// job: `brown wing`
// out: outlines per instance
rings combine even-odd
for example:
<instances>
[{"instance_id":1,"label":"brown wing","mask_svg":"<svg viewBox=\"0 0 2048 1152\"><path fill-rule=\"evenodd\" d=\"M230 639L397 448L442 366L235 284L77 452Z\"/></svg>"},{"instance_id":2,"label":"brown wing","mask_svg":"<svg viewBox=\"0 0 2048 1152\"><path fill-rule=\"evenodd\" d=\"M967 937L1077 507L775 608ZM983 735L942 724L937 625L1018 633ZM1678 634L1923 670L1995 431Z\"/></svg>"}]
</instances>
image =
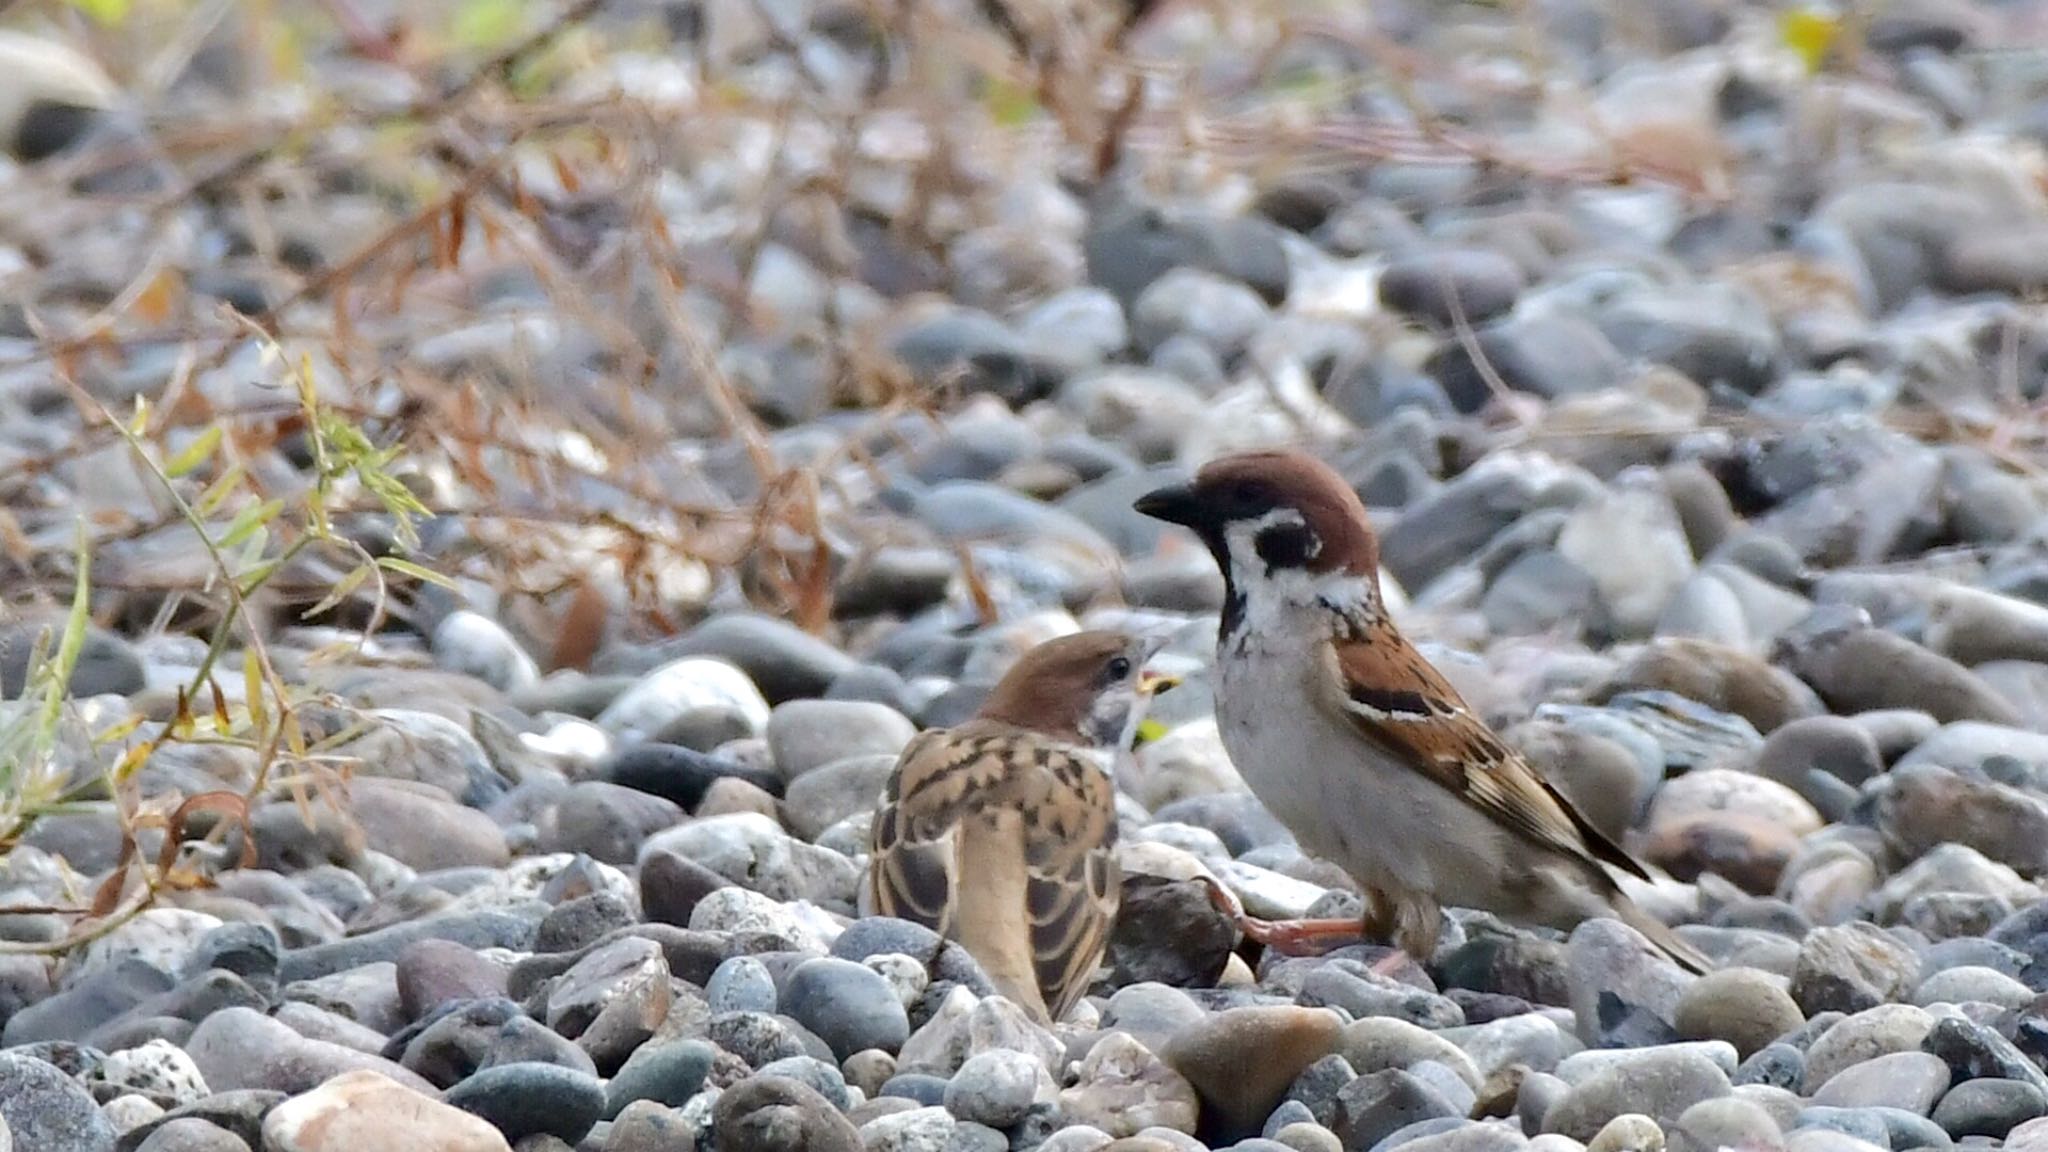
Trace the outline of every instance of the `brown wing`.
<instances>
[{"instance_id":1,"label":"brown wing","mask_svg":"<svg viewBox=\"0 0 2048 1152\"><path fill-rule=\"evenodd\" d=\"M1112 782L1103 771L1066 749L1053 747L1037 774L1045 789L1023 812L1028 870L1027 895L1033 958L1040 988L1052 1020L1060 1020L1085 992L1102 957L1121 898L1121 875L1114 851L1118 833Z\"/></svg>"},{"instance_id":2,"label":"brown wing","mask_svg":"<svg viewBox=\"0 0 2048 1152\"><path fill-rule=\"evenodd\" d=\"M1056 1021L1080 997L1099 962L1120 896L1120 876L1113 852L1117 830L1111 781L1075 751L1053 741L1004 726L975 722L947 731L924 733L907 747L890 778L872 826L870 888L877 913L913 920L957 939L961 824L1015 813L1023 831L1024 906L1014 912L1020 929L1027 929L1032 965L1044 1002Z\"/></svg>"},{"instance_id":3,"label":"brown wing","mask_svg":"<svg viewBox=\"0 0 2048 1152\"><path fill-rule=\"evenodd\" d=\"M1337 682L1342 686L1341 707L1363 736L1412 765L1425 776L1535 844L1588 862L1608 864L1647 880L1645 868L1580 814L1570 801L1475 715L1444 677L1405 638L1384 629L1360 630L1338 640L1332 647Z\"/></svg>"}]
</instances>

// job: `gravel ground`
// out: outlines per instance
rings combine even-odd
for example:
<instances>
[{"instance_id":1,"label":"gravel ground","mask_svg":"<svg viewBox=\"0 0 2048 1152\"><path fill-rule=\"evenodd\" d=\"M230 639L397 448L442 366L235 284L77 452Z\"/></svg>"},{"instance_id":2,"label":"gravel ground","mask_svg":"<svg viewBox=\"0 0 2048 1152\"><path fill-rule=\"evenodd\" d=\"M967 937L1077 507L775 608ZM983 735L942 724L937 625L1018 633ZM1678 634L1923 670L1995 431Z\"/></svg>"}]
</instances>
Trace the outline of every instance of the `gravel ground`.
<instances>
[{"instance_id":1,"label":"gravel ground","mask_svg":"<svg viewBox=\"0 0 2048 1152\"><path fill-rule=\"evenodd\" d=\"M94 621L71 681L73 726L159 742L121 785L35 821L0 862L0 908L79 908L121 871L124 817L211 790L248 795L247 826L185 845L190 881L76 949L38 954L92 917L0 912L0 1147L36 1152L674 1152L1175 1152L1713 1152L1872 1152L2048 1144L2048 500L2039 412L2048 370L2048 5L2012 0L1863 3L1847 22L1759 3L1374 4L1368 17L1290 4L1160 7L1105 53L1102 9L1058 33L1025 21L1056 100L1035 104L1012 46L972 5L935 5L881 31L859 3L585 5L532 41L430 65L373 36L349 48L304 12L303 76L253 64L239 7L181 41L140 9L126 33L58 22L120 80L0 41L0 113L37 94L107 111L27 124L70 149L0 167L0 689L21 693L34 636L63 611L81 515L91 535ZM1340 915L1359 899L1251 798L1219 744L1208 684L1222 583L1195 541L1131 511L1133 497L1222 451L1304 444L1351 479L1375 514L1395 616L1491 722L1661 877L1635 894L1719 966L1694 979L1608 920L1552 935L1454 909L1437 954L1385 978L1373 943L1287 959L1242 944L1191 877L1208 871L1263 916ZM1024 649L1083 626L1157 630L1183 683L1119 774L1125 903L1094 993L1050 1032L995 995L971 956L914 924L856 915L867 822L893 757L919 729L961 721ZM363 594L303 617L351 564L326 547L295 554L246 612L316 751L278 762L177 726L223 602L204 550L102 415L150 399L149 450L168 460L217 422L232 435L172 488L193 499L234 460L258 494L299 498L321 468L282 362L301 363L320 402L397 452L391 470L426 506L412 559L452 577L448 588L398 581L373 641ZM381 555L404 533L362 476L337 481L335 535ZM58 765L96 781L106 751L66 736ZM219 676L221 711L246 718L252 677ZM219 668L241 671L249 633L231 629ZM382 29L390 11L319 8ZM277 358L223 304L276 333Z\"/></svg>"}]
</instances>

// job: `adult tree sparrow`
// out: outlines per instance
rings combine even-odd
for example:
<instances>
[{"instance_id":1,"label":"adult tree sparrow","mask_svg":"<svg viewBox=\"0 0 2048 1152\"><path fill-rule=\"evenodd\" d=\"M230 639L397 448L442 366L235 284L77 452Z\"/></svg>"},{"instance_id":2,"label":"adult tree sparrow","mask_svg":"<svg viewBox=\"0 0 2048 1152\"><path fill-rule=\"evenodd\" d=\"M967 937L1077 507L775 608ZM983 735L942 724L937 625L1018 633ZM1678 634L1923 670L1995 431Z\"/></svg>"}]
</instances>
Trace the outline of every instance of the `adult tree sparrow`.
<instances>
[{"instance_id":1,"label":"adult tree sparrow","mask_svg":"<svg viewBox=\"0 0 2048 1152\"><path fill-rule=\"evenodd\" d=\"M1417 960L1428 960L1439 937L1441 902L1567 930L1590 917L1611 916L1631 925L1686 968L1704 971L1705 958L1621 893L1609 867L1649 879L1642 866L1602 833L1482 721L1394 625L1384 608L1378 578L1378 544L1358 495L1329 466L1296 451L1266 451L1223 457L1202 468L1193 483L1157 489L1135 503L1139 512L1193 529L1214 555L1227 585L1218 643L1217 704L1222 743L1250 787L1307 851L1343 866L1367 891L1366 928ZM1250 919L1221 893L1250 936L1284 950L1361 930L1357 921L1313 920L1272 923Z\"/></svg>"},{"instance_id":2,"label":"adult tree sparrow","mask_svg":"<svg viewBox=\"0 0 2048 1152\"><path fill-rule=\"evenodd\" d=\"M1121 896L1112 759L1134 737L1150 696L1173 682L1146 674L1143 667L1161 642L1094 630L1061 637L1033 648L999 681L975 718L955 728L927 731L908 744L891 774L872 824L869 896L876 913L920 922L963 944L1003 994L1045 1023L1060 1020L1085 991L1100 960Z\"/></svg>"}]
</instances>

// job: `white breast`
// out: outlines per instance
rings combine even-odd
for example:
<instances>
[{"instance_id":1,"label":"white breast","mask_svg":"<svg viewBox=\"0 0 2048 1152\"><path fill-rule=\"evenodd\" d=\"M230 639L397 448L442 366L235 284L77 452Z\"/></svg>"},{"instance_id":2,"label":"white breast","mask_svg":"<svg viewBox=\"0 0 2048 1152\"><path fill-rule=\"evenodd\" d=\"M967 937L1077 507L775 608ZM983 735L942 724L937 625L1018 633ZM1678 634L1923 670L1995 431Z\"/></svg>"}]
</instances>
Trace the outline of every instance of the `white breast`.
<instances>
[{"instance_id":1,"label":"white breast","mask_svg":"<svg viewBox=\"0 0 2048 1152\"><path fill-rule=\"evenodd\" d=\"M1384 891L1419 890L1438 893L1454 903L1488 906L1500 879L1477 855L1450 846L1491 845L1504 834L1484 816L1381 752L1314 703L1321 636L1315 614L1268 603L1248 605L1244 627L1226 642L1219 663L1218 721L1223 745L1252 791L1294 834L1305 851L1339 865L1363 885Z\"/></svg>"}]
</instances>

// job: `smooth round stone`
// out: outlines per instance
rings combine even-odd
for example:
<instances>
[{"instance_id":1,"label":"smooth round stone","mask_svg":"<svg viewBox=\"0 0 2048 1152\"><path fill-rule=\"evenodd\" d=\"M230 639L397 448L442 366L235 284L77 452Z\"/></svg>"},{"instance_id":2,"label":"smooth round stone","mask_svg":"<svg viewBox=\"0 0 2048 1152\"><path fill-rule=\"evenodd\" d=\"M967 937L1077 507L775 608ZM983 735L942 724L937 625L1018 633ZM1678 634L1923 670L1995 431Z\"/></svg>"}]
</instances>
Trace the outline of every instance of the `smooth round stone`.
<instances>
[{"instance_id":1,"label":"smooth round stone","mask_svg":"<svg viewBox=\"0 0 2048 1152\"><path fill-rule=\"evenodd\" d=\"M655 1041L644 1044L633 1052L606 1085L604 1119L617 1118L625 1108L637 1102L647 1101L680 1108L699 1092L718 1054L712 1046L697 1040Z\"/></svg>"},{"instance_id":2,"label":"smooth round stone","mask_svg":"<svg viewBox=\"0 0 2048 1152\"><path fill-rule=\"evenodd\" d=\"M40 1059L11 1052L0 1052L0 1120L21 1152L112 1152L117 1140L117 1132L86 1089L58 1068Z\"/></svg>"},{"instance_id":3,"label":"smooth round stone","mask_svg":"<svg viewBox=\"0 0 2048 1152\"><path fill-rule=\"evenodd\" d=\"M1439 1035L1407 1022L1388 1018L1371 1018L1356 1021L1345 1027L1338 1051L1362 1075L1386 1069L1404 1068L1421 1060L1433 1060L1453 1069L1474 1090L1483 1082L1477 1068L1468 1056L1453 1043Z\"/></svg>"},{"instance_id":4,"label":"smooth round stone","mask_svg":"<svg viewBox=\"0 0 2048 1152\"><path fill-rule=\"evenodd\" d=\"M1234 1008L1202 1018L1176 1032L1159 1051L1163 1058L1193 1085L1207 1110L1230 1131L1256 1131L1305 1069L1333 1052L1345 1037L1341 1016L1327 1009L1275 1006Z\"/></svg>"},{"instance_id":5,"label":"smooth round stone","mask_svg":"<svg viewBox=\"0 0 2048 1152\"><path fill-rule=\"evenodd\" d=\"M895 1053L909 1036L909 1021L906 1011L885 978L864 965L828 956L804 962L791 972L780 999L785 1012L828 1044L838 1060L870 1048Z\"/></svg>"},{"instance_id":6,"label":"smooth round stone","mask_svg":"<svg viewBox=\"0 0 2048 1152\"><path fill-rule=\"evenodd\" d=\"M942 1107L924 1107L877 1117L862 1125L859 1131L862 1145L868 1152L922 1152L926 1149L947 1149L951 1143L959 1122Z\"/></svg>"},{"instance_id":7,"label":"smooth round stone","mask_svg":"<svg viewBox=\"0 0 2048 1152\"><path fill-rule=\"evenodd\" d=\"M1509 1065L1520 1064L1535 1071L1549 1072L1581 1045L1549 1017L1535 1012L1524 1011L1481 1024L1445 1029L1438 1034L1454 1043L1469 1056L1483 1081Z\"/></svg>"},{"instance_id":8,"label":"smooth round stone","mask_svg":"<svg viewBox=\"0 0 2048 1152\"><path fill-rule=\"evenodd\" d=\"M1824 1106L1810 1106L1801 1110L1796 1120L1795 1142L1801 1130L1815 1129L1843 1134L1880 1148L1889 1148L1889 1129L1883 1118L1872 1110L1848 1109Z\"/></svg>"},{"instance_id":9,"label":"smooth round stone","mask_svg":"<svg viewBox=\"0 0 2048 1152\"><path fill-rule=\"evenodd\" d=\"M2041 1152L2048 1147L2048 1116L2024 1122L2012 1129L2005 1138L2004 1146L2011 1152Z\"/></svg>"},{"instance_id":10,"label":"smooth round stone","mask_svg":"<svg viewBox=\"0 0 2048 1152\"><path fill-rule=\"evenodd\" d=\"M1084 1124L1075 1124L1060 1128L1049 1135L1039 1147L1040 1152L1099 1152L1112 1144L1114 1138L1100 1129Z\"/></svg>"},{"instance_id":11,"label":"smooth round stone","mask_svg":"<svg viewBox=\"0 0 2048 1152\"><path fill-rule=\"evenodd\" d=\"M179 908L160 907L146 910L110 934L96 940L68 967L64 983L66 987L77 977L105 966L121 957L135 957L167 972L183 972L209 932L223 927L223 922L215 916Z\"/></svg>"},{"instance_id":12,"label":"smooth round stone","mask_svg":"<svg viewBox=\"0 0 2048 1152\"><path fill-rule=\"evenodd\" d=\"M509 692L531 686L539 680L539 670L536 662L499 623L480 614L464 609L450 613L433 629L429 646L438 664L445 669L474 677L501 691Z\"/></svg>"},{"instance_id":13,"label":"smooth round stone","mask_svg":"<svg viewBox=\"0 0 2048 1152\"><path fill-rule=\"evenodd\" d=\"M499 1065L479 1070L441 1095L444 1102L487 1120L512 1143L536 1134L549 1134L572 1144L582 1139L606 1111L606 1089L598 1078L554 1064L525 1062Z\"/></svg>"},{"instance_id":14,"label":"smooth round stone","mask_svg":"<svg viewBox=\"0 0 2048 1152\"><path fill-rule=\"evenodd\" d=\"M252 1152L248 1143L239 1136L196 1117L186 1117L169 1121L153 1129L136 1148L134 1152Z\"/></svg>"},{"instance_id":15,"label":"smooth round stone","mask_svg":"<svg viewBox=\"0 0 2048 1152\"><path fill-rule=\"evenodd\" d=\"M1554 1074L1570 1084L1577 1084L1604 1072L1619 1068L1626 1068L1641 1061L1644 1053L1655 1052L1658 1059L1673 1059L1687 1055L1703 1056L1726 1074L1732 1075L1738 1064L1733 1047L1724 1042L1709 1040L1660 1045L1653 1049L1589 1049L1569 1056L1557 1065Z\"/></svg>"},{"instance_id":16,"label":"smooth round stone","mask_svg":"<svg viewBox=\"0 0 2048 1152\"><path fill-rule=\"evenodd\" d=\"M1131 327L1132 342L1142 351L1151 351L1175 334L1185 334L1205 343L1225 360L1237 354L1269 318L1269 310L1259 296L1241 283L1194 268L1183 267L1171 270L1153 282L1137 298L1132 308Z\"/></svg>"},{"instance_id":17,"label":"smooth round stone","mask_svg":"<svg viewBox=\"0 0 2048 1152\"><path fill-rule=\"evenodd\" d=\"M815 1090L787 1078L754 1076L740 1082L720 1094L711 1112L721 1152L863 1152L862 1136L852 1123Z\"/></svg>"},{"instance_id":18,"label":"smooth round stone","mask_svg":"<svg viewBox=\"0 0 2048 1152\"><path fill-rule=\"evenodd\" d=\"M1767 1043L1751 1054L1728 1080L1734 1084L1761 1084L1775 1088L1797 1088L1806 1082L1806 1055L1790 1043Z\"/></svg>"},{"instance_id":19,"label":"smooth round stone","mask_svg":"<svg viewBox=\"0 0 2048 1152\"><path fill-rule=\"evenodd\" d=\"M213 1091L253 1087L301 1094L347 1071L372 1071L402 1086L426 1093L433 1089L426 1081L390 1061L338 1045L304 1038L287 1026L246 1007L232 1007L210 1015L198 1025L184 1047Z\"/></svg>"},{"instance_id":20,"label":"smooth round stone","mask_svg":"<svg viewBox=\"0 0 2048 1152\"><path fill-rule=\"evenodd\" d=\"M1359 1076L1338 1092L1330 1126L1347 1148L1371 1148L1400 1130L1417 1122L1458 1117L1458 1109L1422 1080L1402 1069L1391 1068Z\"/></svg>"},{"instance_id":21,"label":"smooth round stone","mask_svg":"<svg viewBox=\"0 0 2048 1152\"><path fill-rule=\"evenodd\" d=\"M718 657L737 666L770 702L820 696L836 678L856 665L852 657L787 621L759 614L728 612L714 616L664 648L677 655Z\"/></svg>"},{"instance_id":22,"label":"smooth round stone","mask_svg":"<svg viewBox=\"0 0 2048 1152\"><path fill-rule=\"evenodd\" d=\"M1272 1141L1296 1152L1343 1152L1343 1144L1334 1133L1315 1123L1298 1121L1281 1127L1273 1133Z\"/></svg>"},{"instance_id":23,"label":"smooth round stone","mask_svg":"<svg viewBox=\"0 0 2048 1152\"><path fill-rule=\"evenodd\" d=\"M1735 1096L1700 1101L1687 1108L1666 1134L1674 1152L1715 1152L1724 1147L1754 1149L1760 1152L1783 1147L1784 1137L1778 1123L1763 1106L1751 1100Z\"/></svg>"},{"instance_id":24,"label":"smooth round stone","mask_svg":"<svg viewBox=\"0 0 2048 1152\"><path fill-rule=\"evenodd\" d=\"M657 852L671 852L743 887L710 891L691 909L690 927L734 931L764 931L767 924L794 925L797 919L780 902L801 899L823 902L850 900L858 879L859 867L844 855L794 839L770 817L752 811L700 818L650 837L643 849L643 859ZM742 907L721 909L716 915L742 914L742 921L759 922L763 927L746 927L741 923L698 923L710 907L725 901L741 901ZM749 898L756 894L768 898L765 904Z\"/></svg>"},{"instance_id":25,"label":"smooth round stone","mask_svg":"<svg viewBox=\"0 0 2048 1152\"><path fill-rule=\"evenodd\" d=\"M979 1053L968 1058L950 1080L943 1096L943 1106L957 1118L997 1128L1008 1128L1022 1120L1035 1102L1054 1096L1054 1085L1048 1070L1029 1054L1001 1049Z\"/></svg>"},{"instance_id":26,"label":"smooth round stone","mask_svg":"<svg viewBox=\"0 0 2048 1152\"><path fill-rule=\"evenodd\" d=\"M788 785L781 809L783 818L796 835L823 845L827 830L844 820L855 819L860 833L859 844L864 851L871 816L896 765L898 757L892 753L866 753L834 761L806 772Z\"/></svg>"},{"instance_id":27,"label":"smooth round stone","mask_svg":"<svg viewBox=\"0 0 2048 1152\"><path fill-rule=\"evenodd\" d=\"M226 923L202 936L195 946L185 971L187 976L219 968L234 973L259 990L275 989L282 950L282 944L277 930L263 923L239 921Z\"/></svg>"},{"instance_id":28,"label":"smooth round stone","mask_svg":"<svg viewBox=\"0 0 2048 1152\"><path fill-rule=\"evenodd\" d=\"M124 1135L164 1118L166 1110L154 1101L138 1094L128 1093L107 1101L101 1106L103 1113L118 1133Z\"/></svg>"},{"instance_id":29,"label":"smooth round stone","mask_svg":"<svg viewBox=\"0 0 2048 1152\"><path fill-rule=\"evenodd\" d=\"M2048 1094L2034 1084L2019 1080L1988 1078L1965 1081L1952 1087L1934 1110L1932 1120L1954 1138L1978 1137L2005 1138L2014 1127L2048 1113Z\"/></svg>"},{"instance_id":30,"label":"smooth round stone","mask_svg":"<svg viewBox=\"0 0 2048 1152\"><path fill-rule=\"evenodd\" d=\"M603 767L605 780L668 800L687 811L697 812L713 787L721 781L737 778L779 795L783 778L771 769L754 767L733 758L670 743L650 741L621 748Z\"/></svg>"},{"instance_id":31,"label":"smooth round stone","mask_svg":"<svg viewBox=\"0 0 2048 1152\"><path fill-rule=\"evenodd\" d=\"M825 765L863 755L896 756L917 732L916 726L902 714L885 705L855 700L797 699L777 706L769 716L766 733L776 769L786 783Z\"/></svg>"},{"instance_id":32,"label":"smooth round stone","mask_svg":"<svg viewBox=\"0 0 2048 1152\"><path fill-rule=\"evenodd\" d=\"M1662 1152L1666 1144L1665 1133L1653 1118L1639 1113L1625 1113L1616 1116L1601 1127L1586 1145L1587 1152Z\"/></svg>"},{"instance_id":33,"label":"smooth round stone","mask_svg":"<svg viewBox=\"0 0 2048 1152\"><path fill-rule=\"evenodd\" d=\"M905 1072L891 1076L881 1087L877 1095L913 1101L920 1106L941 1106L950 1082L944 1077L918 1072Z\"/></svg>"},{"instance_id":34,"label":"smooth round stone","mask_svg":"<svg viewBox=\"0 0 2048 1152\"><path fill-rule=\"evenodd\" d=\"M639 1100L627 1106L606 1128L603 1152L668 1152L672 1149L695 1148L695 1126L680 1110L664 1106L649 1100Z\"/></svg>"},{"instance_id":35,"label":"smooth round stone","mask_svg":"<svg viewBox=\"0 0 2048 1152\"><path fill-rule=\"evenodd\" d=\"M1940 1058L1924 1052L1903 1051L1884 1054L1843 1069L1821 1084L1811 1097L1816 1105L1849 1108L1860 1108L1887 1105L1926 1115L1949 1086L1950 1069Z\"/></svg>"},{"instance_id":36,"label":"smooth round stone","mask_svg":"<svg viewBox=\"0 0 2048 1152\"><path fill-rule=\"evenodd\" d=\"M1684 1110L1700 1101L1728 1095L1730 1088L1727 1073L1707 1056L1697 1052L1648 1049L1633 1053L1631 1059L1613 1064L1573 1086L1547 1112L1542 1121L1544 1130L1589 1141L1612 1119L1630 1113L1642 1113L1661 1124L1674 1123Z\"/></svg>"},{"instance_id":37,"label":"smooth round stone","mask_svg":"<svg viewBox=\"0 0 2048 1152\"><path fill-rule=\"evenodd\" d=\"M773 976L761 961L751 956L734 956L720 963L705 988L707 1006L712 1013L741 1011L771 1013L777 1011L777 994Z\"/></svg>"},{"instance_id":38,"label":"smooth round stone","mask_svg":"<svg viewBox=\"0 0 2048 1152\"><path fill-rule=\"evenodd\" d=\"M769 718L769 703L745 672L726 661L705 656L685 656L648 671L600 713L593 722L625 741L662 740L685 729L700 731L711 725L728 738L762 733Z\"/></svg>"},{"instance_id":39,"label":"smooth round stone","mask_svg":"<svg viewBox=\"0 0 2048 1152\"><path fill-rule=\"evenodd\" d=\"M507 973L504 967L459 944L440 940L421 940L402 950L396 962L395 977L400 1005L407 1019L417 1020L444 1002L502 997L506 993Z\"/></svg>"},{"instance_id":40,"label":"smooth round stone","mask_svg":"<svg viewBox=\"0 0 2048 1152\"><path fill-rule=\"evenodd\" d=\"M1718 1039L1732 1044L1739 1057L1745 1059L1766 1045L1805 1023L1805 1017L1779 978L1754 968L1726 968L1707 973L1688 986L1680 997L1674 1021L1679 1035L1687 1039Z\"/></svg>"},{"instance_id":41,"label":"smooth round stone","mask_svg":"<svg viewBox=\"0 0 2048 1152\"><path fill-rule=\"evenodd\" d=\"M1526 283L1522 269L1510 258L1486 249L1453 249L1391 261L1381 274L1378 288L1382 304L1391 310L1418 316L1448 328L1461 317L1465 323L1477 325L1509 310Z\"/></svg>"},{"instance_id":42,"label":"smooth round stone","mask_svg":"<svg viewBox=\"0 0 2048 1152\"><path fill-rule=\"evenodd\" d=\"M1599 918L1585 921L1574 929L1567 943L1570 1000L1579 1037L1585 1042L1629 1046L1655 1045L1677 1039L1673 1023L1681 996L1694 979L1649 944L1641 935L1615 920Z\"/></svg>"},{"instance_id":43,"label":"smooth round stone","mask_svg":"<svg viewBox=\"0 0 2048 1152\"><path fill-rule=\"evenodd\" d=\"M507 1139L485 1120L410 1089L368 1070L342 1074L273 1108L262 1121L263 1145L267 1152L359 1152L371 1148L393 1149L402 1147L439 1152L507 1152ZM397 1144L398 1133L406 1143Z\"/></svg>"},{"instance_id":44,"label":"smooth round stone","mask_svg":"<svg viewBox=\"0 0 2048 1152\"><path fill-rule=\"evenodd\" d=\"M1933 1025L1933 1018L1924 1010L1906 1005L1880 1005L1842 1019L1816 1038L1807 1052L1807 1085L1809 1091L1817 1089L1843 1070L1888 1053L1919 1050Z\"/></svg>"},{"instance_id":45,"label":"smooth round stone","mask_svg":"<svg viewBox=\"0 0 2048 1152\"><path fill-rule=\"evenodd\" d=\"M759 1075L780 1077L797 1081L814 1089L835 1106L844 1110L852 1106L853 1100L846 1081L839 1068L827 1061L811 1056L795 1056L770 1061L757 1070Z\"/></svg>"},{"instance_id":46,"label":"smooth round stone","mask_svg":"<svg viewBox=\"0 0 2048 1152\"><path fill-rule=\"evenodd\" d=\"M209 1089L200 1071L184 1051L168 1041L158 1039L135 1048L109 1053L99 1066L97 1078L101 1081L170 1100L175 1105L187 1104L209 1095Z\"/></svg>"},{"instance_id":47,"label":"smooth round stone","mask_svg":"<svg viewBox=\"0 0 2048 1152\"><path fill-rule=\"evenodd\" d=\"M1940 1003L1982 1002L1994 1004L2009 1010L2019 1010L2034 1000L2036 993L2018 980L1994 969L1977 966L1960 966L1936 972L1920 983L1913 996L1913 1003L1924 1006Z\"/></svg>"}]
</instances>

